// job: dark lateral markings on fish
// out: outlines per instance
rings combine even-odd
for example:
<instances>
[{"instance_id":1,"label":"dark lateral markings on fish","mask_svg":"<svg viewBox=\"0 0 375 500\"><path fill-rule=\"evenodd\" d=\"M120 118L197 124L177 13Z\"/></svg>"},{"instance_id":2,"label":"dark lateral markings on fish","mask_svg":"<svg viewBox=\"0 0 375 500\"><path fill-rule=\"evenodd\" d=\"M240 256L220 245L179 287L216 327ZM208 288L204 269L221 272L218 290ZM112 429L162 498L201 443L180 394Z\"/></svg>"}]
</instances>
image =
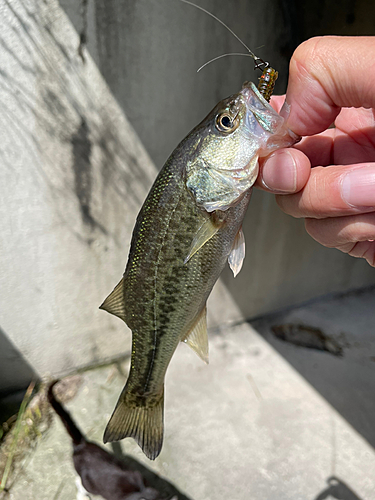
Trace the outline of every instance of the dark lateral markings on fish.
<instances>
[{"instance_id":1,"label":"dark lateral markings on fish","mask_svg":"<svg viewBox=\"0 0 375 500\"><path fill-rule=\"evenodd\" d=\"M161 451L163 436L164 377L171 358L180 341L186 342L204 361L208 363L208 345L206 319L206 301L227 260L235 276L240 271L245 254L245 244L242 228L243 219L250 200L252 186L258 174L258 158L269 154L276 149L294 144L299 139L285 127L284 121L268 103L253 83L246 82L240 92L220 101L203 121L177 146L158 175L138 215L133 232L128 262L122 279L100 307L122 319L132 331L132 352L129 376L105 431L104 442L133 437L150 459L155 459Z\"/></svg>"}]
</instances>

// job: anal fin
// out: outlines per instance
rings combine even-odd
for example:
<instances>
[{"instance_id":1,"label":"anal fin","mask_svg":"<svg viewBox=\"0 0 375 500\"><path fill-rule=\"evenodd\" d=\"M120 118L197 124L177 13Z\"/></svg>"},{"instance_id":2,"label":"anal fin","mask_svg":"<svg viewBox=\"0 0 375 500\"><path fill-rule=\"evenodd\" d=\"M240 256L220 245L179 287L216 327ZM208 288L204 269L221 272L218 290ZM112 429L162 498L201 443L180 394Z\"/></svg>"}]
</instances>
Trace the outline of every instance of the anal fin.
<instances>
[{"instance_id":1,"label":"anal fin","mask_svg":"<svg viewBox=\"0 0 375 500\"><path fill-rule=\"evenodd\" d=\"M110 313L116 316L125 321L125 314L124 291L124 277L121 280L110 294L101 305L99 308L105 310Z\"/></svg>"},{"instance_id":2,"label":"anal fin","mask_svg":"<svg viewBox=\"0 0 375 500\"><path fill-rule=\"evenodd\" d=\"M235 238L231 252L228 258L228 262L231 269L233 273L234 277L236 277L240 271L242 267L245 256L245 240L242 228L240 228Z\"/></svg>"},{"instance_id":3,"label":"anal fin","mask_svg":"<svg viewBox=\"0 0 375 500\"><path fill-rule=\"evenodd\" d=\"M208 339L207 332L206 309L206 305L198 316L194 325L187 335L182 341L186 342L207 365L209 361L208 354Z\"/></svg>"}]
</instances>

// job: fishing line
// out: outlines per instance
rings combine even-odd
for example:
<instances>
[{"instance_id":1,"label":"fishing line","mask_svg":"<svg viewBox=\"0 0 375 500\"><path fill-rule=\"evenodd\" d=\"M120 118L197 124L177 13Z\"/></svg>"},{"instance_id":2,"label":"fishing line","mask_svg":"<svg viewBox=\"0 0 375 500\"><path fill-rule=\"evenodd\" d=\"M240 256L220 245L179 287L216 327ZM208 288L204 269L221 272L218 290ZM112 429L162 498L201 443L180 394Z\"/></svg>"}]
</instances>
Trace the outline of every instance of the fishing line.
<instances>
[{"instance_id":1,"label":"fishing line","mask_svg":"<svg viewBox=\"0 0 375 500\"><path fill-rule=\"evenodd\" d=\"M223 54L216 57L203 64L197 71L197 73L200 71L209 64L221 58L228 56L239 56L254 57L250 54L240 53L225 53L227 54ZM182 1L184 0L180 0Z\"/></svg>"},{"instance_id":2,"label":"fishing line","mask_svg":"<svg viewBox=\"0 0 375 500\"><path fill-rule=\"evenodd\" d=\"M202 7L187 0L179 0L182 2L190 5L202 11L217 21L227 29L242 45L250 54L236 53L230 53L221 55L210 60L200 67L197 71L198 72L206 66L212 62L223 57L231 55L241 55L253 58L255 63L255 69L259 69L262 71L269 67L269 63L263 60L254 54L251 50L225 23L213 14Z\"/></svg>"}]
</instances>

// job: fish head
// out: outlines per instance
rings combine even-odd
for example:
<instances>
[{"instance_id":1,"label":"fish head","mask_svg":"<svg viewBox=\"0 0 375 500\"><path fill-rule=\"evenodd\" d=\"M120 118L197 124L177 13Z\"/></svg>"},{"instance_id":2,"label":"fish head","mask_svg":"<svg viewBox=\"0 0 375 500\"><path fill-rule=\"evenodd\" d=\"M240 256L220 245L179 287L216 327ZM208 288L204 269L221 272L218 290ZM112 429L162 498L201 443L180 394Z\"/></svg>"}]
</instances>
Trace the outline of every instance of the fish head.
<instances>
[{"instance_id":1,"label":"fish head","mask_svg":"<svg viewBox=\"0 0 375 500\"><path fill-rule=\"evenodd\" d=\"M199 136L195 152L186 164L186 186L193 196L198 206L209 212L217 210L226 210L236 204L251 187L254 183L258 174L258 158L269 154L279 148L290 146L298 141L299 137L285 127L284 118L279 115L262 96L253 83L245 83L240 92L220 102L197 128L196 132Z\"/></svg>"}]
</instances>

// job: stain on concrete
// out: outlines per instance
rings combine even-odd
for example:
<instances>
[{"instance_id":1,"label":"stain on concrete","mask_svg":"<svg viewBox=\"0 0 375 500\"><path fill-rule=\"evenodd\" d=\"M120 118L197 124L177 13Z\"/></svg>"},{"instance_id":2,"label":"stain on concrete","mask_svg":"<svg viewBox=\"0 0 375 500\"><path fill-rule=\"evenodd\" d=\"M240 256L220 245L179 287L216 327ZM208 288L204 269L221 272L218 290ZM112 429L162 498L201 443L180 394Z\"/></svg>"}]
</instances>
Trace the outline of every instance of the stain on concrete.
<instances>
[{"instance_id":1,"label":"stain on concrete","mask_svg":"<svg viewBox=\"0 0 375 500\"><path fill-rule=\"evenodd\" d=\"M93 225L93 220L90 211L90 205L92 190L92 186L91 157L92 147L89 135L89 128L85 119L82 118L81 123L76 132L72 135L71 140L73 156L73 167L75 179L75 192L79 201L83 222L89 225Z\"/></svg>"},{"instance_id":2,"label":"stain on concrete","mask_svg":"<svg viewBox=\"0 0 375 500\"><path fill-rule=\"evenodd\" d=\"M328 352L336 356L343 356L343 349L335 340L331 338L320 329L305 325L300 324L286 323L288 324L275 325L270 328L277 338L283 341L302 347Z\"/></svg>"},{"instance_id":3,"label":"stain on concrete","mask_svg":"<svg viewBox=\"0 0 375 500\"><path fill-rule=\"evenodd\" d=\"M93 229L99 229L102 233L107 234L107 230L92 216L90 205L92 196L93 180L93 176L91 160L92 146L89 127L84 117L82 117L81 122L78 128L71 137L72 151L73 160L72 165L74 173L74 188L79 204L83 223Z\"/></svg>"},{"instance_id":4,"label":"stain on concrete","mask_svg":"<svg viewBox=\"0 0 375 500\"><path fill-rule=\"evenodd\" d=\"M148 191L154 179L145 173L141 162L132 154L117 140L113 130L111 124L105 123L102 130L102 134L99 138L96 144L100 147L102 154L102 161L100 171L102 178L103 187L106 188L109 184L113 187L117 194L127 202L131 199L135 201L137 205L141 205L144 199L144 195L139 195L137 187L141 185ZM126 168L122 168L117 162L119 157Z\"/></svg>"},{"instance_id":5,"label":"stain on concrete","mask_svg":"<svg viewBox=\"0 0 375 500\"><path fill-rule=\"evenodd\" d=\"M87 43L87 27L88 5L88 0L81 0L81 7L82 27L79 34L80 43L79 41L78 54L84 64L85 62L85 53L84 53Z\"/></svg>"}]
</instances>

